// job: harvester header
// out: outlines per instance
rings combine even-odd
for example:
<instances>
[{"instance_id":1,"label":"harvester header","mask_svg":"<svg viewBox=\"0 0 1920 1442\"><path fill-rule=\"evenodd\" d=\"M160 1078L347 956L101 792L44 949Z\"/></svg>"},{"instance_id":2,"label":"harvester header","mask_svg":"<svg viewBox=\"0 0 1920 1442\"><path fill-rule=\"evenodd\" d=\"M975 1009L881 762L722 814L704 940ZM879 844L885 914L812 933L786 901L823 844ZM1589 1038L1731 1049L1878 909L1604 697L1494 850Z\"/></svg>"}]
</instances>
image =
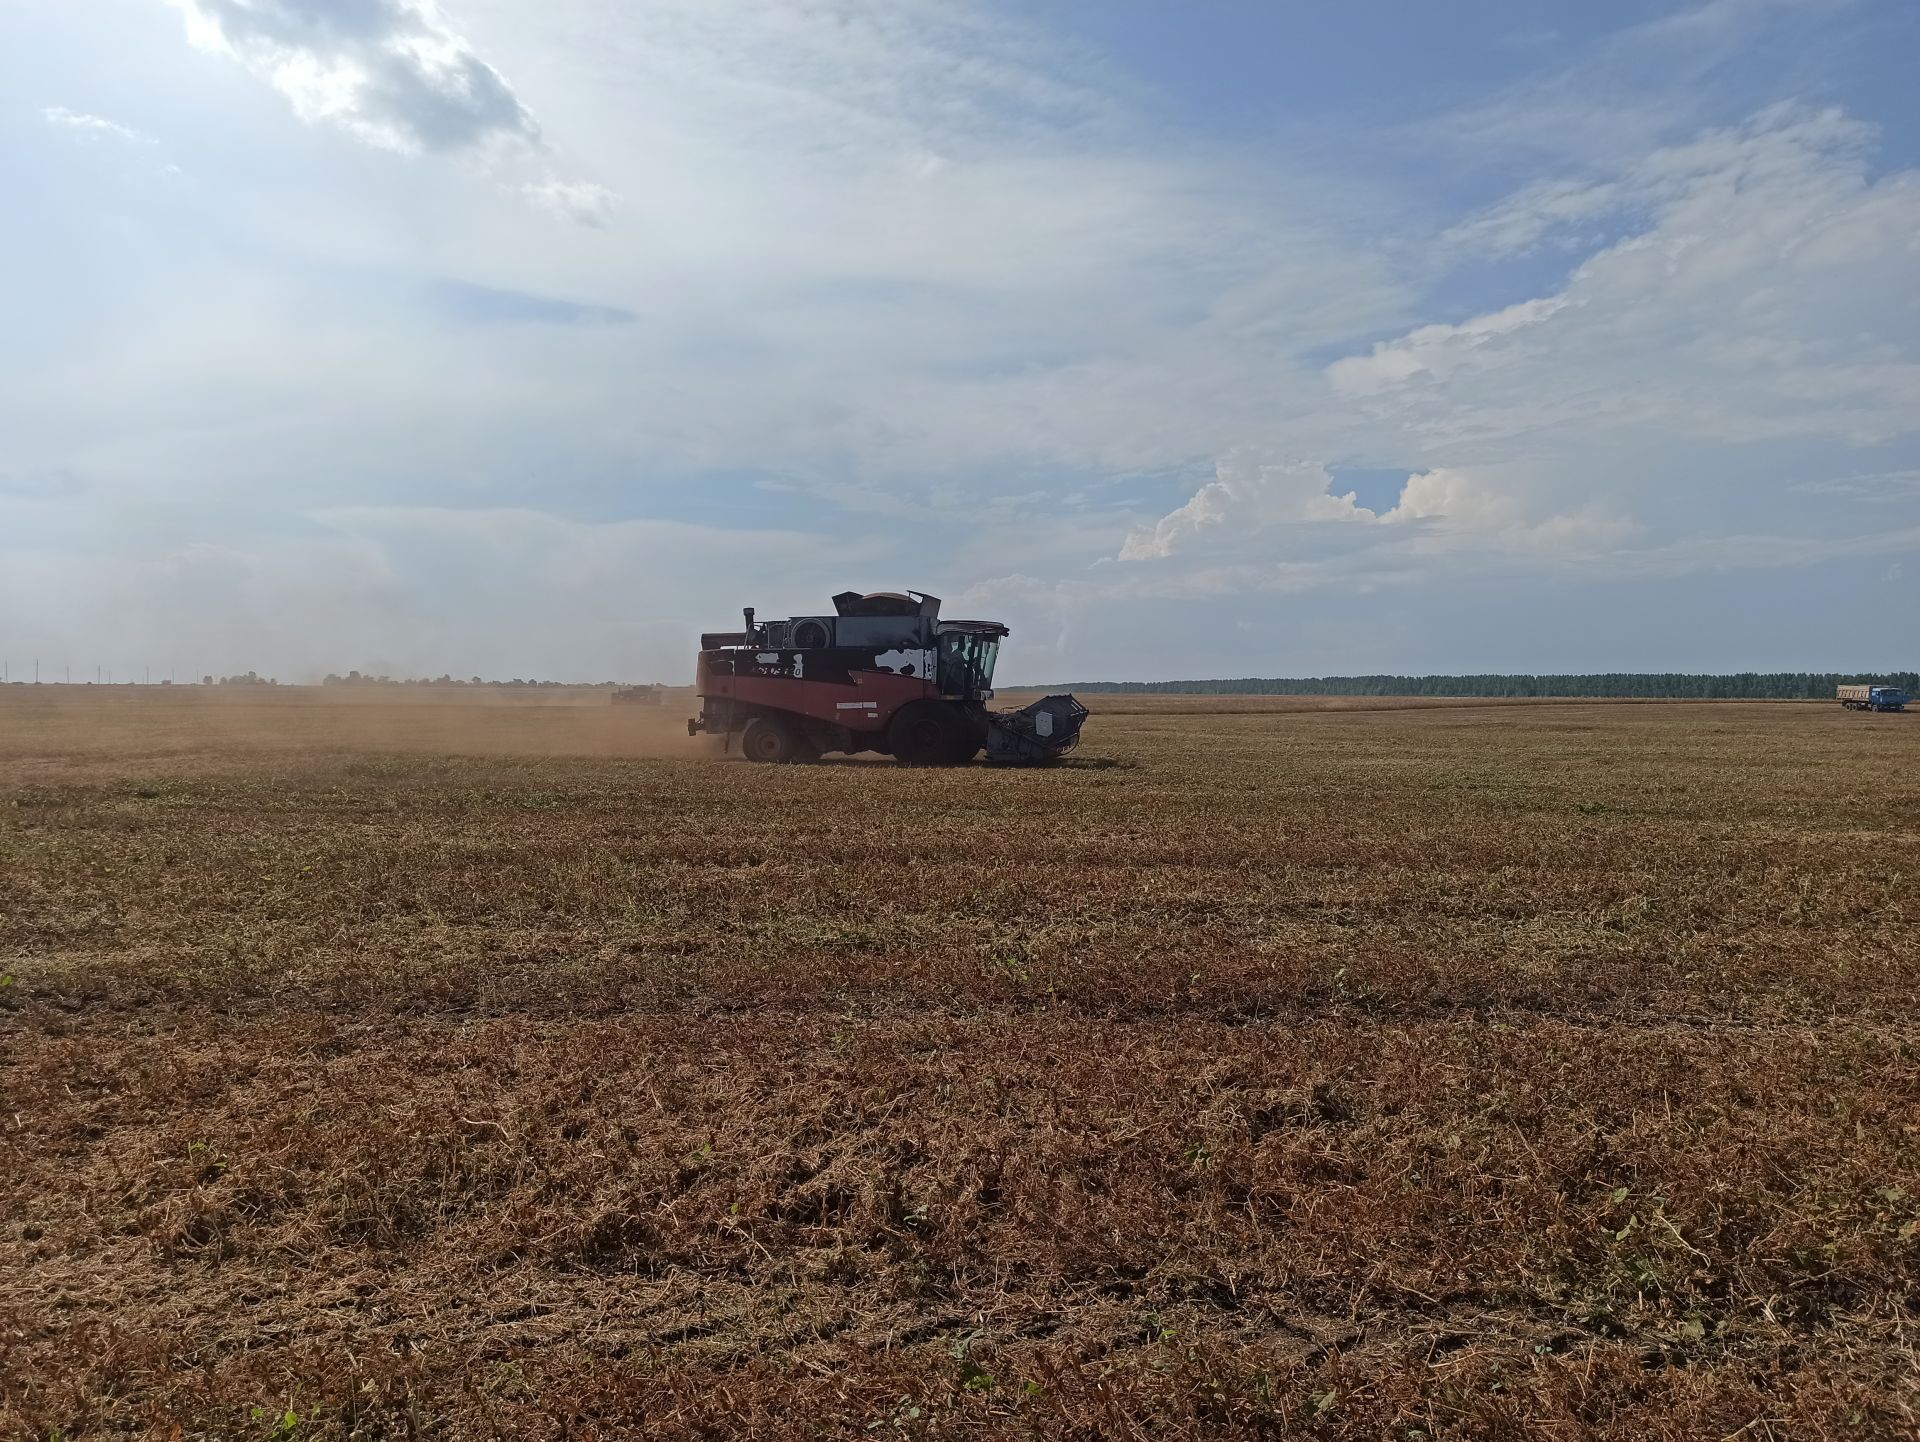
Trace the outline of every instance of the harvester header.
<instances>
[{"instance_id":1,"label":"harvester header","mask_svg":"<svg viewBox=\"0 0 1920 1442\"><path fill-rule=\"evenodd\" d=\"M999 645L1010 629L996 621L942 620L939 599L919 592L845 592L833 597L834 613L757 622L755 608L744 608L742 630L702 635L696 683L702 713L688 722L689 734L720 734L753 762L791 762L817 759L823 752L879 752L913 765L961 765L985 751L989 761L1017 764L1050 763L1076 745L1087 710L1071 696L1051 696L1013 714L988 712Z\"/></svg>"}]
</instances>

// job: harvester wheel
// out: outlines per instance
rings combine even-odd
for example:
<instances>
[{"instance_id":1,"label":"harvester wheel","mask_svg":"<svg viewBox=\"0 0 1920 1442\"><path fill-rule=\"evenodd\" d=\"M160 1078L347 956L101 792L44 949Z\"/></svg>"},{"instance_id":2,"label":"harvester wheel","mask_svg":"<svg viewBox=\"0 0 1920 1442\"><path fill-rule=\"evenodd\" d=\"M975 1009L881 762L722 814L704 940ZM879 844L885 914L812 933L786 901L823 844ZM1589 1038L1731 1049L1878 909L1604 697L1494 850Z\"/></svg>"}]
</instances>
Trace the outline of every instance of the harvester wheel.
<instances>
[{"instance_id":1,"label":"harvester wheel","mask_svg":"<svg viewBox=\"0 0 1920 1442\"><path fill-rule=\"evenodd\" d=\"M762 763L784 763L794 758L798 744L793 733L780 722L761 717L750 720L742 736L741 753L747 760Z\"/></svg>"},{"instance_id":2,"label":"harvester wheel","mask_svg":"<svg viewBox=\"0 0 1920 1442\"><path fill-rule=\"evenodd\" d=\"M917 766L950 765L966 759L970 737L961 718L949 707L938 702L924 701L905 706L894 718L888 729L889 748L897 761L903 764Z\"/></svg>"},{"instance_id":3,"label":"harvester wheel","mask_svg":"<svg viewBox=\"0 0 1920 1442\"><path fill-rule=\"evenodd\" d=\"M963 713L955 713L954 718L954 743L949 755L949 764L962 765L972 762L986 744L988 730L984 715L969 716Z\"/></svg>"}]
</instances>

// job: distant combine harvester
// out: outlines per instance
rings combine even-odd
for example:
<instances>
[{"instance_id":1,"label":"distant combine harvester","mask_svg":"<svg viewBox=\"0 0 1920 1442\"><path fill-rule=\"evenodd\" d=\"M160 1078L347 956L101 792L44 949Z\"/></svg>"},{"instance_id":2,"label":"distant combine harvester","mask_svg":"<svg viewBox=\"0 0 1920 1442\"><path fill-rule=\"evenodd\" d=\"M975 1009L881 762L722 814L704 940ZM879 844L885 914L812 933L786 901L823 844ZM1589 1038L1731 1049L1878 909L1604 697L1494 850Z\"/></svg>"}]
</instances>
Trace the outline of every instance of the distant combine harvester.
<instances>
[{"instance_id":1,"label":"distant combine harvester","mask_svg":"<svg viewBox=\"0 0 1920 1442\"><path fill-rule=\"evenodd\" d=\"M1908 694L1898 687L1868 684L1853 684L1837 686L1837 697L1847 709L1881 712L1899 712L1904 710L1909 700Z\"/></svg>"},{"instance_id":2,"label":"distant combine harvester","mask_svg":"<svg viewBox=\"0 0 1920 1442\"><path fill-rule=\"evenodd\" d=\"M612 703L618 705L642 705L659 706L664 703L665 687L649 684L616 689L612 694Z\"/></svg>"}]
</instances>

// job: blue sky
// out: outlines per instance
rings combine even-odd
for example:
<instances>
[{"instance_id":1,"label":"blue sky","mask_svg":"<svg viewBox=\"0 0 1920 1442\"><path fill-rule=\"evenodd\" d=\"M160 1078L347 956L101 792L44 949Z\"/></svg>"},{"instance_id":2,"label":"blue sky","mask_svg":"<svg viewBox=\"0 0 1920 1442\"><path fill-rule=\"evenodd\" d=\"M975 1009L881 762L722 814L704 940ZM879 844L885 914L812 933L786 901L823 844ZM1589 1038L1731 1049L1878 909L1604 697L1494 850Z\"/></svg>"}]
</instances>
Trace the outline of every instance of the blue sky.
<instances>
[{"instance_id":1,"label":"blue sky","mask_svg":"<svg viewBox=\"0 0 1920 1442\"><path fill-rule=\"evenodd\" d=\"M0 651L11 666L273 672L291 680L332 670L685 680L694 636L753 603L765 614L812 611L845 586L922 588L1014 627L1003 670L1013 680L1407 671L1912 667L1920 563L1920 105L1910 80L1920 9L1901 0L1170 6L658 0L12 0L0 13L0 275Z\"/></svg>"}]
</instances>

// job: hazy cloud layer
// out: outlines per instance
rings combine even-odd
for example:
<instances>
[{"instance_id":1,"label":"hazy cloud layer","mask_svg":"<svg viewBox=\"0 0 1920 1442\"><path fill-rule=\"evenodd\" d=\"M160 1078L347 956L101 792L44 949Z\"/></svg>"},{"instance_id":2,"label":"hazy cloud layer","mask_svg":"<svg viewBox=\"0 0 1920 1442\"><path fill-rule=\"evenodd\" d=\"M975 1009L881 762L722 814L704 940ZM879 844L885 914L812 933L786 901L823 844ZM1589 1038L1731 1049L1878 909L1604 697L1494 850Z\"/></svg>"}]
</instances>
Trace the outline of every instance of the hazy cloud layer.
<instances>
[{"instance_id":1,"label":"hazy cloud layer","mask_svg":"<svg viewBox=\"0 0 1920 1442\"><path fill-rule=\"evenodd\" d=\"M1377 125L1292 109L1290 96L1214 95L1176 67L1045 29L1047 14L968 5L594 0L175 0L196 39L276 87L314 127L233 124L249 83L180 43L177 16L152 6L150 32L104 39L56 0L24 0L75 57L123 43L142 57L123 95L71 58L21 159L31 225L0 233L0 262L29 275L0 346L0 601L21 644L140 651L162 634L225 637L204 669L394 665L531 672L549 635L553 668L685 674L690 637L744 605L803 609L846 584L914 584L1004 611L1061 674L1184 672L1208 655L1234 670L1454 668L1532 619L1560 613L1590 657L1615 630L1672 663L1673 613L1733 617L1698 649L1711 664L1794 658L1765 649L1895 643L1883 574L1913 575L1920 454L1920 155L1885 98L1836 78L1819 105L1799 71L1742 69L1754 53L1856 11L1783 0L1674 5L1652 23L1550 46L1536 70L1438 115L1383 89ZM164 183L86 136L125 141L91 106L161 134L190 174ZM1762 622L1772 573L1820 594ZM1326 16L1247 12L1301 46ZM25 70L0 14L0 81L20 90ZM1455 63L1485 58L1498 39L1466 24ZM1194 648L1245 623L1263 651ZM1671 582L1663 615L1634 619L1630 605ZM610 557L574 592L567 557ZM371 157L342 132L416 159Z\"/></svg>"},{"instance_id":2,"label":"hazy cloud layer","mask_svg":"<svg viewBox=\"0 0 1920 1442\"><path fill-rule=\"evenodd\" d=\"M594 228L603 228L610 222L615 206L615 199L611 191L591 183L550 179L522 186L522 194L535 206L559 219Z\"/></svg>"},{"instance_id":3,"label":"hazy cloud layer","mask_svg":"<svg viewBox=\"0 0 1920 1442\"><path fill-rule=\"evenodd\" d=\"M1152 584L1179 588L1258 583L1260 553L1273 556L1275 583L1339 585L1362 565L1334 562L1303 573L1294 554L1301 528L1332 520L1399 523L1399 533L1370 540L1365 569L1411 581L1442 576L1460 552L1501 553L1520 563L1619 560L1624 568L1786 564L1797 542L1750 536L1649 547L1640 507L1671 510L1676 493L1718 490L1695 449L1812 441L1840 447L1837 463L1853 471L1845 452L1914 436L1920 425L1920 178L1908 170L1872 177L1872 132L1838 113L1781 108L1645 157L1620 178L1533 185L1449 233L1503 252L1570 222L1613 217L1626 231L1575 268L1563 289L1458 322L1424 325L1327 365L1328 409L1303 426L1323 436L1321 460L1276 466L1229 459L1186 503L1126 539L1119 559L1159 561ZM1396 505L1377 514L1338 492L1327 466L1383 439L1429 464L1408 477ZM1788 482L1800 493L1902 499L1901 471L1886 477ZM1837 547L1883 548L1881 536L1827 537ZM1638 475L1595 461L1633 448ZM1828 523L1870 525L1834 512Z\"/></svg>"},{"instance_id":4,"label":"hazy cloud layer","mask_svg":"<svg viewBox=\"0 0 1920 1442\"><path fill-rule=\"evenodd\" d=\"M344 668L399 675L473 674L594 680L678 673L686 663L689 636L739 613L741 577L777 570L815 589L835 586L846 572L880 565L886 548L872 539L844 537L830 554L809 534L768 530L728 530L658 521L585 524L531 510L371 506L313 512L289 535L237 544L211 540L148 548L111 575L90 567L84 550L30 554L0 570L0 615L34 612L53 618L38 636L43 656L138 657L184 678L236 669L236 658L259 657L261 672L299 681Z\"/></svg>"},{"instance_id":5,"label":"hazy cloud layer","mask_svg":"<svg viewBox=\"0 0 1920 1442\"><path fill-rule=\"evenodd\" d=\"M1920 428L1920 172L1872 174L1868 130L1838 114L1785 108L1650 156L1619 183L1601 182L1605 213L1625 211L1626 234L1581 262L1561 291L1458 324L1422 327L1327 368L1334 390L1362 401L1362 414L1390 418L1431 445L1496 448L1503 442L1538 436L1564 447L1572 434L1619 437L1626 429L1735 444L1810 435L1874 445ZM1539 217L1531 189L1491 214Z\"/></svg>"}]
</instances>

